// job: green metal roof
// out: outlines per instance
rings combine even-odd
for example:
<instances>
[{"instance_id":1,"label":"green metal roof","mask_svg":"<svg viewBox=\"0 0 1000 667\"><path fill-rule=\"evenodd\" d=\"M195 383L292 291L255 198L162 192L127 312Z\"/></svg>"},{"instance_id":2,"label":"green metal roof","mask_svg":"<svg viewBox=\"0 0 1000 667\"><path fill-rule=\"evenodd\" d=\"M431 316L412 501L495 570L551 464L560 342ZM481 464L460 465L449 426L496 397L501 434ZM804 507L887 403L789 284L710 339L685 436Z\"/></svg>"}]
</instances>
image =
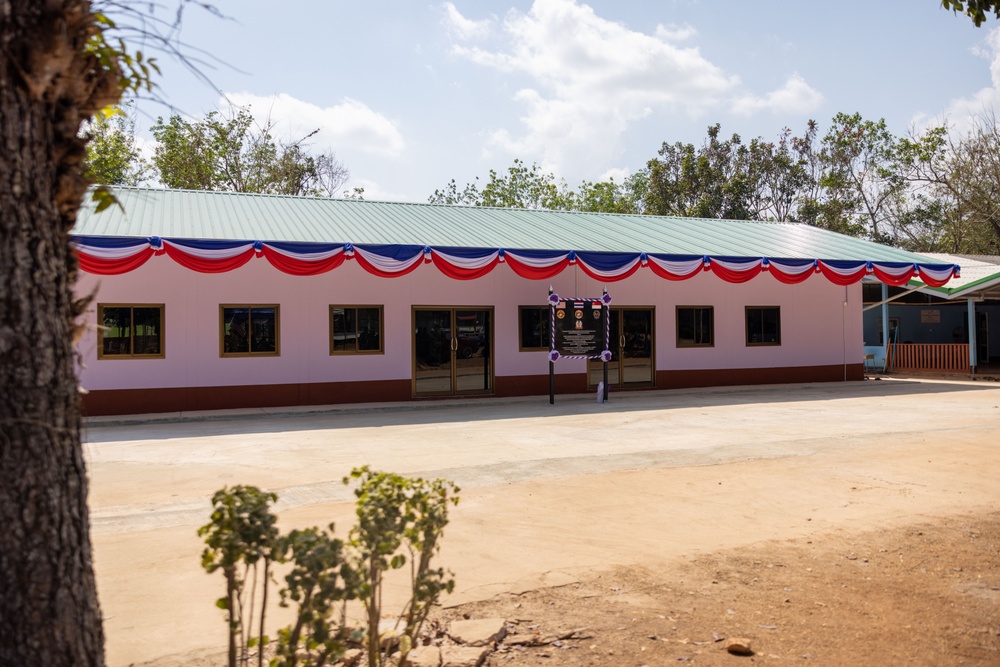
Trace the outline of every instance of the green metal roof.
<instances>
[{"instance_id":1,"label":"green metal roof","mask_svg":"<svg viewBox=\"0 0 1000 667\"><path fill-rule=\"evenodd\" d=\"M949 299L957 299L976 296L993 299L1000 298L1000 257L993 256L959 255L960 256L938 253L928 253L927 257L941 264L959 264L961 268L961 277L953 277L946 286L938 287L928 286L918 279L911 280L909 286L918 288L922 292Z\"/></svg>"},{"instance_id":2,"label":"green metal roof","mask_svg":"<svg viewBox=\"0 0 1000 667\"><path fill-rule=\"evenodd\" d=\"M595 213L474 207L216 192L117 187L112 189L121 204L96 214L90 201L81 209L73 234L79 236L131 237L159 237L163 238L441 246L485 248L661 253L675 255L699 255L939 263L926 257L802 224Z\"/></svg>"}]
</instances>

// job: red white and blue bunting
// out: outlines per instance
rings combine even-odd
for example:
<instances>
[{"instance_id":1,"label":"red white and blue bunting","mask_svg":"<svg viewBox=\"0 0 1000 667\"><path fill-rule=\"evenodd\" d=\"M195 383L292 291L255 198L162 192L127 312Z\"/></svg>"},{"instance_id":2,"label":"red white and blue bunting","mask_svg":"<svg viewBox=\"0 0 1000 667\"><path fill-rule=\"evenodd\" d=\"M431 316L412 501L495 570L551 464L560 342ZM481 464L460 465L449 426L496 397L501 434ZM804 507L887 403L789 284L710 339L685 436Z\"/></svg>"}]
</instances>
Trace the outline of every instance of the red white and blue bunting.
<instances>
[{"instance_id":1,"label":"red white and blue bunting","mask_svg":"<svg viewBox=\"0 0 1000 667\"><path fill-rule=\"evenodd\" d=\"M498 248L479 249L409 245L374 245L173 239L78 236L72 239L82 270L95 275L116 275L135 270L155 256L166 255L188 269L204 273L233 271L256 258L262 258L283 273L300 276L319 275L352 260L374 276L400 278L424 264L433 264L440 272L453 279L468 280L483 277L504 263L517 275L531 280L546 280L575 265L586 274L605 283L623 280L645 268L666 280L685 280L707 270L729 283L743 283L765 272L784 284L797 284L818 273L837 285L851 285L870 275L889 285L900 286L914 279L938 288L960 274L958 265L948 264L810 259L796 258L738 257L580 251L521 250Z\"/></svg>"}]
</instances>

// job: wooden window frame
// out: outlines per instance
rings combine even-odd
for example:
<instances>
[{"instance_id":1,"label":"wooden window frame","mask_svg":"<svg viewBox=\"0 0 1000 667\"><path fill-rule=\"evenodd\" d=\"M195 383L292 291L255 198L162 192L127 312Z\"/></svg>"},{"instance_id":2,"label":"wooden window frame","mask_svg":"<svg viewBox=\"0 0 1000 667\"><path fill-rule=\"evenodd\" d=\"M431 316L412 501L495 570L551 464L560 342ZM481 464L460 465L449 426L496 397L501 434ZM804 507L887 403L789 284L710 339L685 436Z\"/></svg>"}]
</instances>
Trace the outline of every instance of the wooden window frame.
<instances>
[{"instance_id":1,"label":"wooden window frame","mask_svg":"<svg viewBox=\"0 0 1000 667\"><path fill-rule=\"evenodd\" d=\"M280 356L280 304L225 303L219 305L219 353L221 358L275 357ZM252 328L252 324L248 322L248 346L252 348L247 352L225 352L225 345L225 310L235 308L243 308L248 310L252 317L252 310L269 308L274 310L274 350L265 352L254 352L251 345L252 341L249 336L249 332Z\"/></svg>"},{"instance_id":2,"label":"wooden window frame","mask_svg":"<svg viewBox=\"0 0 1000 667\"><path fill-rule=\"evenodd\" d=\"M543 351L548 352L551 348L551 317L550 306L538 306L522 305L518 307L518 327L517 331L518 345L519 352L534 352ZM544 315L543 319L549 328L547 337L543 335L543 347L527 347L523 345L522 330L522 324L523 312L526 310L535 310L544 311Z\"/></svg>"},{"instance_id":3,"label":"wooden window frame","mask_svg":"<svg viewBox=\"0 0 1000 667\"><path fill-rule=\"evenodd\" d=\"M328 312L329 338L329 355L334 356L377 355L384 354L385 344L384 306L373 304L330 304ZM376 350L334 350L334 336L333 313L335 309L353 310L368 309L377 309L379 318L379 348Z\"/></svg>"},{"instance_id":4,"label":"wooden window frame","mask_svg":"<svg viewBox=\"0 0 1000 667\"><path fill-rule=\"evenodd\" d=\"M97 329L98 333L97 350L97 359L102 360L143 359L165 359L165 304L127 303L97 303ZM137 354L133 352L127 353L109 354L104 352L104 335L103 316L105 308L128 308L132 310L137 308L158 309L160 322L159 331L160 352L156 354ZM135 336L134 314L130 313L130 350L135 350L134 340Z\"/></svg>"},{"instance_id":5,"label":"wooden window frame","mask_svg":"<svg viewBox=\"0 0 1000 667\"><path fill-rule=\"evenodd\" d=\"M699 348L710 348L715 347L714 340L715 319L714 316L714 306L708 305L679 305L675 307L675 327L676 331L675 346L680 349ZM711 341L707 343L699 342L694 342L690 343L681 341L680 322L680 314L682 310L702 311L707 310L711 312L711 328L710 333Z\"/></svg>"},{"instance_id":6,"label":"wooden window frame","mask_svg":"<svg viewBox=\"0 0 1000 667\"><path fill-rule=\"evenodd\" d=\"M752 347L768 346L773 347L782 345L781 309L780 306L768 305L770 306L745 306L745 346ZM777 332L775 341L750 342L750 326L749 319L750 311L755 311L772 310L776 311L777 318L776 326Z\"/></svg>"}]
</instances>

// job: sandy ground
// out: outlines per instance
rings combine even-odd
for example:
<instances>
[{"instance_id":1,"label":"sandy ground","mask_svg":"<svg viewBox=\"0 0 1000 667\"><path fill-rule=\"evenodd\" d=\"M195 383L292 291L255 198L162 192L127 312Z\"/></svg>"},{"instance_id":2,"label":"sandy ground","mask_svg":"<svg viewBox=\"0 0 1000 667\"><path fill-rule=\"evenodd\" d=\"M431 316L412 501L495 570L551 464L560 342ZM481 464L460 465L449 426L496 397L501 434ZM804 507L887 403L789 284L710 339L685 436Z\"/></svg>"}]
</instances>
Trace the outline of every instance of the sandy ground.
<instances>
[{"instance_id":1,"label":"sandy ground","mask_svg":"<svg viewBox=\"0 0 1000 667\"><path fill-rule=\"evenodd\" d=\"M623 611L670 623L641 636L668 636L677 623L670 599L658 599L650 591L708 595L668 583L686 579L716 590L717 603L748 593L765 561L802 562L831 553L830 563L858 555L895 553L923 525L945 527L921 564L898 570L908 576L939 563L941 573L976 572L984 591L975 607L986 653L958 653L957 661L932 660L918 664L999 664L1000 600L988 592L1000 587L1000 528L996 528L1000 506L1000 387L997 383L887 380L857 383L616 394L603 406L586 397L506 401L486 400L354 407L288 414L220 413L168 422L91 420L85 434L85 452L91 477L92 531L109 666L147 663L158 666L209 664L224 649L225 625L213 602L222 592L222 581L201 571L196 528L207 521L210 495L223 485L255 484L278 493L282 528L336 523L342 535L352 520L351 494L339 481L352 467L364 464L405 474L449 478L463 487L446 534L442 561L456 573L457 587L445 613L516 613L537 603L535 622L552 624L565 613L549 595L577 596L592 605L591 622L621 607L593 591L635 591L640 604ZM644 648L633 642L611 657L599 651L626 636L628 627L615 621L593 645L542 656L540 664L665 664L676 659L716 665L704 644L676 644L688 652L642 659ZM988 537L967 545L967 565L951 565L941 554L957 553L969 531ZM762 614L791 598L777 580L776 598L754 597ZM934 627L944 611L915 600L925 627ZM535 652L493 657L491 664L531 664ZM877 587L842 599L848 610L864 604ZM704 613L726 617L742 610L714 607ZM844 664L829 654L827 663L804 648L815 664ZM754 657L780 664L777 650ZM831 584L840 573L831 566L821 580Z\"/></svg>"}]
</instances>

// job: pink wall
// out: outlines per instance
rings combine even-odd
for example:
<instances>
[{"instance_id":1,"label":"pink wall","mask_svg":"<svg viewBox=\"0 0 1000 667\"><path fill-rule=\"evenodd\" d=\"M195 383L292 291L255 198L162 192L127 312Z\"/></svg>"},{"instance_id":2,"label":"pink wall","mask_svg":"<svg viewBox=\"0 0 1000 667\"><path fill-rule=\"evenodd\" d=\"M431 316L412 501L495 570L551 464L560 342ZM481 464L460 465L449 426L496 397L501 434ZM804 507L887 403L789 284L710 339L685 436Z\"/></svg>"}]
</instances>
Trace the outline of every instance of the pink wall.
<instances>
[{"instance_id":1,"label":"pink wall","mask_svg":"<svg viewBox=\"0 0 1000 667\"><path fill-rule=\"evenodd\" d=\"M388 279L371 276L352 261L320 277L296 277L281 273L262 260L251 260L245 267L225 274L200 274L183 268L165 257L155 257L138 270L121 276L82 275L77 292L84 295L97 287L96 299L85 315L88 330L78 346L83 356L82 385L93 390L409 379L411 375L411 305L495 306L495 371L497 376L544 375L548 370L545 352L518 352L518 305L545 305L549 281L528 281L501 265L485 278L473 281L453 281L426 264L404 278ZM631 279L606 285L616 306L655 306L656 366L658 370L733 369L856 364L862 361L861 286L837 287L818 275L797 286L783 285L765 273L746 284L729 284L708 272L681 283L661 279L642 268ZM96 359L96 303L165 303L165 358L146 360ZM219 305L223 303L280 304L280 357L219 358ZM383 355L329 356L329 304L384 304L385 331ZM675 305L714 305L715 346L711 348L675 348ZM781 306L782 345L775 347L747 347L744 343L744 306ZM563 297L597 297L604 285L574 268L551 280L553 289ZM583 373L584 360L562 360L555 365L558 373Z\"/></svg>"}]
</instances>

